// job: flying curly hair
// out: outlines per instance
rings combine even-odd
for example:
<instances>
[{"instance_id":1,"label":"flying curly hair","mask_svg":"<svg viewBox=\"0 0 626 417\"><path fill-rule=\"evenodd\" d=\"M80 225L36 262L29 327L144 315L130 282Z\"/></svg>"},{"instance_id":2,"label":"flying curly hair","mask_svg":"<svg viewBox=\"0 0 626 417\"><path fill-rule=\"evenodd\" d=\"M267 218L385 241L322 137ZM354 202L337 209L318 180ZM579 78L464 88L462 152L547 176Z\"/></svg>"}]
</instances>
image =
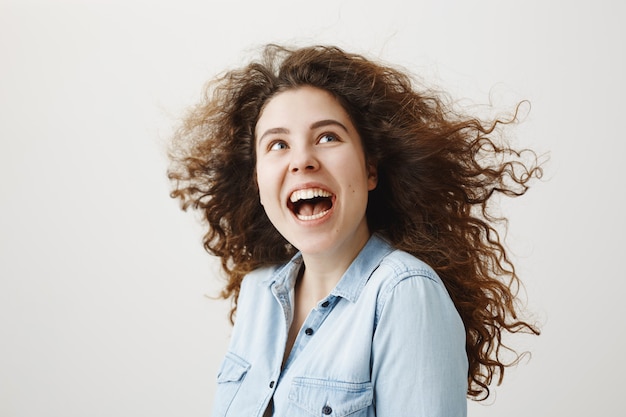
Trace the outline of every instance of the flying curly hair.
<instances>
[{"instance_id":1,"label":"flying curly hair","mask_svg":"<svg viewBox=\"0 0 626 417\"><path fill-rule=\"evenodd\" d=\"M468 372L468 398L481 401L489 396L489 386L495 376L501 384L505 368L518 362L521 356L502 342L504 334L523 332L539 334L537 327L518 318L518 293L520 282L500 236L507 220L490 212L490 203L496 195L519 196L526 192L529 181L543 175L536 156L531 150L516 151L499 138L499 127L515 120L516 115L487 122L456 112L441 94L416 84L407 73L334 47L319 46L293 49L268 44L259 59L242 68L226 72L208 84L202 101L187 113L172 142L168 175L173 185L172 197L180 199L182 209L198 209L208 225L203 241L206 251L219 257L228 279L220 297L232 299L231 322L235 316L241 281L246 274L261 266L286 263L297 252L272 225L260 203L255 174L255 126L264 105L279 92L304 86L312 86L330 92L346 110L362 139L366 159L378 166L378 185L369 195L366 217L370 231L383 235L395 248L407 251L432 266L442 279L465 325ZM504 355L513 352L514 360L506 360ZM531 155L530 163L522 157Z\"/></svg>"}]
</instances>

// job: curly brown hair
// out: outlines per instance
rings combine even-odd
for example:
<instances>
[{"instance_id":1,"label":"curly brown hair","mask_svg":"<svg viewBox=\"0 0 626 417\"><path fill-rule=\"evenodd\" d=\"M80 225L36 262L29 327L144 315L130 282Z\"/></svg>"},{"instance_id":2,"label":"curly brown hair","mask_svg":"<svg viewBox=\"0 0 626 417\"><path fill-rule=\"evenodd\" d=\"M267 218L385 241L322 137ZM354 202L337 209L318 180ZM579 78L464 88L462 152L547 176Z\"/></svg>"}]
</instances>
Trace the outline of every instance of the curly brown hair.
<instances>
[{"instance_id":1,"label":"curly brown hair","mask_svg":"<svg viewBox=\"0 0 626 417\"><path fill-rule=\"evenodd\" d=\"M503 141L493 139L499 126L514 121L516 114L505 120L497 118L488 122L456 112L439 93L420 86L419 91L406 73L334 47L318 46L294 49L269 44L259 59L240 69L227 72L208 84L204 99L187 114L172 143L169 176L173 183L172 197L180 199L183 210L191 207L200 211L209 226L203 240L206 251L220 258L228 280L220 296L233 299L230 321L234 320L241 281L246 274L261 266L288 262L296 251L271 224L260 203L255 176L255 126L265 103L279 92L304 86L313 86L330 92L346 110L362 138L366 159L378 167L378 186L370 193L366 215L370 230L384 236L395 247L410 253L431 265L441 277L464 323L466 331L466 350L469 362L468 397L481 401L489 396L489 386L496 374L500 384L506 367L516 363L521 357L501 341L504 334L522 332L540 334L536 327L518 318L517 294L520 282L501 239L498 227L506 224L506 219L492 214L487 204L497 195L519 196L525 193L532 178L542 176L541 166L532 150L516 151ZM505 361L504 351L514 353L514 360ZM530 162L523 162L526 152L531 156Z\"/></svg>"}]
</instances>

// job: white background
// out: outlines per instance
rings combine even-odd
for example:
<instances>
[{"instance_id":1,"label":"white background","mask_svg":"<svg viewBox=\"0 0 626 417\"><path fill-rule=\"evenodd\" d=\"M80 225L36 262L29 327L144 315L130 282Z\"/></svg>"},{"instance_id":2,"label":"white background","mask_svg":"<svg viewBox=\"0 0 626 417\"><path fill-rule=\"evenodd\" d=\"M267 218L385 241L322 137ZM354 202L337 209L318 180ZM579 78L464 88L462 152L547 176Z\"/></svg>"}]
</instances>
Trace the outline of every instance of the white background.
<instances>
[{"instance_id":1,"label":"white background","mask_svg":"<svg viewBox=\"0 0 626 417\"><path fill-rule=\"evenodd\" d=\"M508 110L519 100L528 99L533 106L523 123L511 130L515 143L551 153L544 178L524 197L503 206L511 221L508 241L526 287L528 307L543 328L542 336L514 338L517 347L532 351L532 359L507 372L505 380L486 404L470 404L469 416L622 416L625 363L624 240L623 183L626 15L618 1L369 1L357 0L192 2L188 1L0 1L0 417L85 416L207 416L212 403L215 373L228 342L227 303L209 300L221 285L216 261L204 253L201 244L202 229L193 215L182 213L167 192L165 145L183 110L198 99L204 82L221 70L244 63L262 43L330 43L404 67L469 103L489 103Z\"/></svg>"}]
</instances>

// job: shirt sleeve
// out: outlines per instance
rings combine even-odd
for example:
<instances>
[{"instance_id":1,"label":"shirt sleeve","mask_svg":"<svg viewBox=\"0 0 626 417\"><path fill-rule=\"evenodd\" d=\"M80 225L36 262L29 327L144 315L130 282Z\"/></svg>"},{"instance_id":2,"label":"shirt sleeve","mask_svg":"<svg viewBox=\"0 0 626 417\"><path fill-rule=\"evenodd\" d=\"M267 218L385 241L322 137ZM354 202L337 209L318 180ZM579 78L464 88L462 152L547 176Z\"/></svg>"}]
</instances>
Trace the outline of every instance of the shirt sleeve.
<instances>
[{"instance_id":1,"label":"shirt sleeve","mask_svg":"<svg viewBox=\"0 0 626 417\"><path fill-rule=\"evenodd\" d=\"M467 358L465 350L465 332L463 324L446 290L440 282L424 276L409 276L400 280L380 296L381 306L372 346L372 377L376 415L380 417L465 417L467 413Z\"/></svg>"}]
</instances>

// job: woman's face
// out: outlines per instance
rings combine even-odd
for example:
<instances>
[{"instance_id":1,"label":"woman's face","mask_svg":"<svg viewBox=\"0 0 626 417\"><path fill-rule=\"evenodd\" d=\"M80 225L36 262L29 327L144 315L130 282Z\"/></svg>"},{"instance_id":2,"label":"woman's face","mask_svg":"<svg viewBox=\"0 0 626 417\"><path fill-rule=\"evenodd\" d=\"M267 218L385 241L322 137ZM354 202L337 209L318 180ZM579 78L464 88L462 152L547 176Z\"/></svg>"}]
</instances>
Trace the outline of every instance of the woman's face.
<instances>
[{"instance_id":1,"label":"woman's face","mask_svg":"<svg viewBox=\"0 0 626 417\"><path fill-rule=\"evenodd\" d=\"M274 226L290 243L305 254L322 255L326 253L336 255L360 250L370 236L365 216L368 194L377 184L376 169L366 163L361 140L346 111L330 93L314 87L304 86L279 93L269 100L262 112L255 128L256 171L261 203Z\"/></svg>"}]
</instances>

